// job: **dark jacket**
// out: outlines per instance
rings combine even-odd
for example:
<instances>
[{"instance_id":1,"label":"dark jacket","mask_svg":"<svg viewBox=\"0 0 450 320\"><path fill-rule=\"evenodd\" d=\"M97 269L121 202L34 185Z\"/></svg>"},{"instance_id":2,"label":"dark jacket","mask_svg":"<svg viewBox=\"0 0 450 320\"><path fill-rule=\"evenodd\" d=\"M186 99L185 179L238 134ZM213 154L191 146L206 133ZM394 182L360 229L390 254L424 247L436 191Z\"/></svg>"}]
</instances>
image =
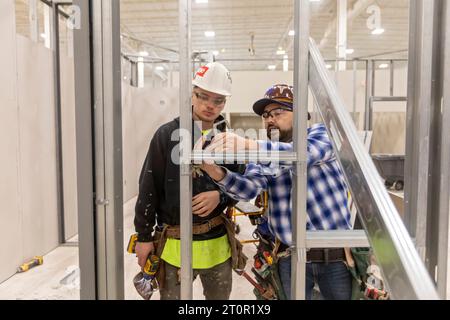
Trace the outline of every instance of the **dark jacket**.
<instances>
[{"instance_id":1,"label":"dark jacket","mask_svg":"<svg viewBox=\"0 0 450 320\"><path fill-rule=\"evenodd\" d=\"M172 134L181 126L178 118L158 128L152 140L139 179L139 194L135 209L135 227L138 234L138 242L148 242L153 240L152 235L156 223L159 227L164 224L173 225L180 225L180 172L179 165L173 163L171 156L173 150L178 145L180 141L172 141ZM221 214L228 206L236 203L224 193L220 189L208 175L204 175L193 178L193 195L208 191L219 190L221 202L210 215L204 218L194 215L193 223L201 223L211 219ZM193 236L193 240L204 240L217 238L227 234L224 225L215 228L207 233ZM232 171L243 173L246 167L234 164L223 166ZM201 137L200 129L193 123L192 147L194 142L194 137ZM222 132L226 130L226 124L224 123L216 128ZM219 117L216 122L222 121L224 117Z\"/></svg>"}]
</instances>

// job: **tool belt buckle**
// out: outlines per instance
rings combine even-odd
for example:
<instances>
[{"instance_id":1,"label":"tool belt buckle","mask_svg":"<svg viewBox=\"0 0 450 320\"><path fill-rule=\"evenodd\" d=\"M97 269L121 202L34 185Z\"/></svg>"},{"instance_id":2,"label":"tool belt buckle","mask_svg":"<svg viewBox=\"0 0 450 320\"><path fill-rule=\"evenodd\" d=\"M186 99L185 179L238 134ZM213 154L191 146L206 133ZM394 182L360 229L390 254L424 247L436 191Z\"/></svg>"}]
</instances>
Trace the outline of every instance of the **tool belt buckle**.
<instances>
[{"instance_id":1,"label":"tool belt buckle","mask_svg":"<svg viewBox=\"0 0 450 320\"><path fill-rule=\"evenodd\" d=\"M212 228L211 222L209 219L207 222L208 227L208 231L206 232L209 232Z\"/></svg>"}]
</instances>

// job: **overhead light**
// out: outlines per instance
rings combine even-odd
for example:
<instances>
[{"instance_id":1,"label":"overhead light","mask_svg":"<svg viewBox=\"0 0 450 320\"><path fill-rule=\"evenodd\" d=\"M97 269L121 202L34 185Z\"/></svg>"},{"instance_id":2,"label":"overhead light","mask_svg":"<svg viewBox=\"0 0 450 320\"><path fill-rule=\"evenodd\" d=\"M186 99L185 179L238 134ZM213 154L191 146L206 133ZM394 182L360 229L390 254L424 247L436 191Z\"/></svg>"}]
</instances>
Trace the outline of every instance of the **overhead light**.
<instances>
[{"instance_id":1,"label":"overhead light","mask_svg":"<svg viewBox=\"0 0 450 320\"><path fill-rule=\"evenodd\" d=\"M149 53L146 51L143 51L139 52L139 55L143 57L145 57L149 56Z\"/></svg>"},{"instance_id":2,"label":"overhead light","mask_svg":"<svg viewBox=\"0 0 450 320\"><path fill-rule=\"evenodd\" d=\"M226 51L225 47L224 49L223 47L221 50L222 53L225 53Z\"/></svg>"},{"instance_id":3,"label":"overhead light","mask_svg":"<svg viewBox=\"0 0 450 320\"><path fill-rule=\"evenodd\" d=\"M331 64L327 64L326 67L327 69L331 69L332 67L332 65Z\"/></svg>"},{"instance_id":4,"label":"overhead light","mask_svg":"<svg viewBox=\"0 0 450 320\"><path fill-rule=\"evenodd\" d=\"M206 37L211 37L209 38L215 37L215 32L213 31L205 31L204 33Z\"/></svg>"},{"instance_id":5,"label":"overhead light","mask_svg":"<svg viewBox=\"0 0 450 320\"><path fill-rule=\"evenodd\" d=\"M320 2L322 0L310 0L310 2Z\"/></svg>"},{"instance_id":6,"label":"overhead light","mask_svg":"<svg viewBox=\"0 0 450 320\"><path fill-rule=\"evenodd\" d=\"M164 71L164 67L160 66L157 66L155 69L158 71Z\"/></svg>"},{"instance_id":7,"label":"overhead light","mask_svg":"<svg viewBox=\"0 0 450 320\"><path fill-rule=\"evenodd\" d=\"M278 49L280 50L277 50L276 54L279 55L285 55L286 53L286 51L284 50Z\"/></svg>"},{"instance_id":8,"label":"overhead light","mask_svg":"<svg viewBox=\"0 0 450 320\"><path fill-rule=\"evenodd\" d=\"M389 65L385 63L381 64L379 66L380 69L385 69L389 67Z\"/></svg>"},{"instance_id":9,"label":"overhead light","mask_svg":"<svg viewBox=\"0 0 450 320\"><path fill-rule=\"evenodd\" d=\"M288 34L290 36L295 36L295 30L290 30Z\"/></svg>"},{"instance_id":10,"label":"overhead light","mask_svg":"<svg viewBox=\"0 0 450 320\"><path fill-rule=\"evenodd\" d=\"M218 56L219 55L219 51L216 50L212 52L214 56Z\"/></svg>"},{"instance_id":11,"label":"overhead light","mask_svg":"<svg viewBox=\"0 0 450 320\"><path fill-rule=\"evenodd\" d=\"M354 49L346 49L346 54L349 54L350 55L354 53Z\"/></svg>"},{"instance_id":12,"label":"overhead light","mask_svg":"<svg viewBox=\"0 0 450 320\"><path fill-rule=\"evenodd\" d=\"M196 3L199 4L207 4L208 2L208 0L196 0Z\"/></svg>"},{"instance_id":13,"label":"overhead light","mask_svg":"<svg viewBox=\"0 0 450 320\"><path fill-rule=\"evenodd\" d=\"M385 29L381 28L377 28L373 30L372 33L374 35L380 35L384 33L385 31Z\"/></svg>"},{"instance_id":14,"label":"overhead light","mask_svg":"<svg viewBox=\"0 0 450 320\"><path fill-rule=\"evenodd\" d=\"M268 69L272 71L276 69L276 65L270 65L269 64Z\"/></svg>"},{"instance_id":15,"label":"overhead light","mask_svg":"<svg viewBox=\"0 0 450 320\"><path fill-rule=\"evenodd\" d=\"M41 33L40 36L41 38L45 39L47 37L45 33Z\"/></svg>"}]
</instances>

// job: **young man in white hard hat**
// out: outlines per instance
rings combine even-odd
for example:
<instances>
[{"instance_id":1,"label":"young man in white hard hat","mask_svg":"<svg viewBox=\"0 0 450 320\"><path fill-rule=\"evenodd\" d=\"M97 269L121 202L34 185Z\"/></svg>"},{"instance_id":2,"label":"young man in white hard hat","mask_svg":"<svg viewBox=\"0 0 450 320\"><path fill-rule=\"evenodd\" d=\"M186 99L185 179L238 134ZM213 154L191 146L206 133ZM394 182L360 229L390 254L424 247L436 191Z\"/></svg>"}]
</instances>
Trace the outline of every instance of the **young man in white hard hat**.
<instances>
[{"instance_id":1,"label":"young man in white hard hat","mask_svg":"<svg viewBox=\"0 0 450 320\"><path fill-rule=\"evenodd\" d=\"M172 136L181 126L178 118L159 127L153 138L139 180L139 194L135 210L135 226L138 236L136 251L139 266L143 267L150 253L156 253L161 259L158 275L161 299L166 300L176 300L180 298L180 242L179 238L180 212L180 189L178 159L173 158L179 141L172 141ZM230 228L223 216L224 209L236 203L222 191L207 174L193 174L193 197L192 201L193 223L193 261L194 277L200 276L206 299L213 300L228 300L232 287L232 267L237 268L239 261L236 250L237 242L229 236ZM193 119L193 129L192 146L201 135L211 135L212 129L224 132L226 128L226 123L221 115L226 103L227 97L231 96L231 88L232 82L230 73L222 64L214 62L203 67L198 70L193 81L192 105ZM243 168L236 165L229 165L228 170L236 171Z\"/></svg>"},{"instance_id":2,"label":"young man in white hard hat","mask_svg":"<svg viewBox=\"0 0 450 320\"><path fill-rule=\"evenodd\" d=\"M291 211L292 207L292 166L281 166L273 163L267 165L249 164L244 175L238 174L216 165L203 164L203 169L230 195L237 200L251 200L266 189L269 196L268 227L271 233L280 243L278 254L279 275L287 298L291 297L291 262L290 247L292 243ZM342 171L338 163L324 124L319 123L308 128L307 143L308 152L307 157L307 230L339 230L351 229L350 214L347 203L347 188ZM248 140L229 133L219 134L207 149L214 152L234 151L241 146L247 150L270 150L293 151L293 88L287 85L275 85L268 90L263 99L257 101L253 108L255 113L262 117L270 139L277 133L280 142ZM344 248L328 249L312 249L307 252L306 281L306 298L311 300L314 284L318 284L323 297L328 300L350 300L352 292L352 277L345 264L346 258Z\"/></svg>"}]
</instances>

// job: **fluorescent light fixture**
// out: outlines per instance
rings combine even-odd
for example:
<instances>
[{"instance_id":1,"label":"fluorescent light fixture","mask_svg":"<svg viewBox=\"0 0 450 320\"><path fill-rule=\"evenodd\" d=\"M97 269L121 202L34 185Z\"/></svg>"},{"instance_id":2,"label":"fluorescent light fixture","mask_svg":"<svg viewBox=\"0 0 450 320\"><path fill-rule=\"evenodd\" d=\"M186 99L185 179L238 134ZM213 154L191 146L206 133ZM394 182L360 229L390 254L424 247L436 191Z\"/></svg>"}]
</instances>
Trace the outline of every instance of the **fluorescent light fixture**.
<instances>
[{"instance_id":1,"label":"fluorescent light fixture","mask_svg":"<svg viewBox=\"0 0 450 320\"><path fill-rule=\"evenodd\" d=\"M219 55L219 51L215 50L216 51L212 51L212 52L214 56L218 56Z\"/></svg>"},{"instance_id":2,"label":"fluorescent light fixture","mask_svg":"<svg viewBox=\"0 0 450 320\"><path fill-rule=\"evenodd\" d=\"M332 65L331 64L327 64L326 67L327 69L331 69L332 67Z\"/></svg>"},{"instance_id":3,"label":"fluorescent light fixture","mask_svg":"<svg viewBox=\"0 0 450 320\"><path fill-rule=\"evenodd\" d=\"M374 35L380 35L384 33L385 31L385 29L381 28L377 28L373 30L372 33Z\"/></svg>"},{"instance_id":4,"label":"fluorescent light fixture","mask_svg":"<svg viewBox=\"0 0 450 320\"><path fill-rule=\"evenodd\" d=\"M143 51L139 52L139 55L143 57L145 57L149 56L149 53L146 51Z\"/></svg>"},{"instance_id":5,"label":"fluorescent light fixture","mask_svg":"<svg viewBox=\"0 0 450 320\"><path fill-rule=\"evenodd\" d=\"M213 31L205 31L204 33L206 38L207 37L211 37L209 38L215 37L215 32Z\"/></svg>"},{"instance_id":6,"label":"fluorescent light fixture","mask_svg":"<svg viewBox=\"0 0 450 320\"><path fill-rule=\"evenodd\" d=\"M207 4L208 2L208 0L196 0L196 3L199 4Z\"/></svg>"},{"instance_id":7,"label":"fluorescent light fixture","mask_svg":"<svg viewBox=\"0 0 450 320\"><path fill-rule=\"evenodd\" d=\"M288 34L290 35L288 36L295 36L295 30L290 30Z\"/></svg>"},{"instance_id":8,"label":"fluorescent light fixture","mask_svg":"<svg viewBox=\"0 0 450 320\"><path fill-rule=\"evenodd\" d=\"M382 63L384 64L380 64L379 67L381 69L385 69L389 67L390 66L386 63Z\"/></svg>"},{"instance_id":9,"label":"fluorescent light fixture","mask_svg":"<svg viewBox=\"0 0 450 320\"><path fill-rule=\"evenodd\" d=\"M354 49L346 49L346 54L349 54L350 55L354 53Z\"/></svg>"},{"instance_id":10,"label":"fluorescent light fixture","mask_svg":"<svg viewBox=\"0 0 450 320\"><path fill-rule=\"evenodd\" d=\"M286 51L285 50L281 50L281 49L277 51L276 54L279 55L285 55L286 53Z\"/></svg>"},{"instance_id":11,"label":"fluorescent light fixture","mask_svg":"<svg viewBox=\"0 0 450 320\"><path fill-rule=\"evenodd\" d=\"M157 66L155 69L158 71L164 71L164 67L160 66Z\"/></svg>"},{"instance_id":12,"label":"fluorescent light fixture","mask_svg":"<svg viewBox=\"0 0 450 320\"><path fill-rule=\"evenodd\" d=\"M310 2L320 2L322 0L310 0Z\"/></svg>"},{"instance_id":13,"label":"fluorescent light fixture","mask_svg":"<svg viewBox=\"0 0 450 320\"><path fill-rule=\"evenodd\" d=\"M276 65L270 65L269 64L268 69L272 71L276 69Z\"/></svg>"}]
</instances>

